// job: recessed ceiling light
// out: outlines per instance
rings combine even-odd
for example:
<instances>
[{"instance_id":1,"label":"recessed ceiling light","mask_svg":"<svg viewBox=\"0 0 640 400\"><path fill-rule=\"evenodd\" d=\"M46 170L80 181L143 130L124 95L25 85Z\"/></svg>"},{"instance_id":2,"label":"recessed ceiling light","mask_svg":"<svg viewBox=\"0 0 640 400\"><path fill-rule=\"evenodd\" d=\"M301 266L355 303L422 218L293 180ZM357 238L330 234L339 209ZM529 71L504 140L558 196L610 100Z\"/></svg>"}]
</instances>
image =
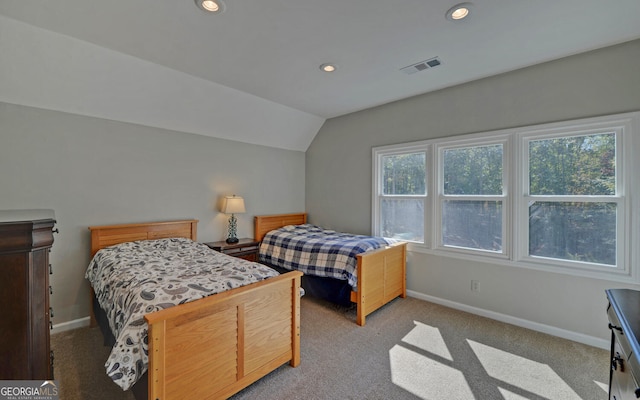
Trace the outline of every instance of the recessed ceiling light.
<instances>
[{"instance_id":1,"label":"recessed ceiling light","mask_svg":"<svg viewBox=\"0 0 640 400\"><path fill-rule=\"evenodd\" d=\"M225 3L221 0L195 0L198 7L204 11L214 14L222 13L225 9Z\"/></svg>"},{"instance_id":2,"label":"recessed ceiling light","mask_svg":"<svg viewBox=\"0 0 640 400\"><path fill-rule=\"evenodd\" d=\"M453 21L458 21L468 17L471 12L473 5L470 3L460 3L449 9L446 14L446 19Z\"/></svg>"},{"instance_id":3,"label":"recessed ceiling light","mask_svg":"<svg viewBox=\"0 0 640 400\"><path fill-rule=\"evenodd\" d=\"M321 65L320 64L320 69L325 72L334 72L337 68L338 67L334 64L330 63L325 63Z\"/></svg>"}]
</instances>

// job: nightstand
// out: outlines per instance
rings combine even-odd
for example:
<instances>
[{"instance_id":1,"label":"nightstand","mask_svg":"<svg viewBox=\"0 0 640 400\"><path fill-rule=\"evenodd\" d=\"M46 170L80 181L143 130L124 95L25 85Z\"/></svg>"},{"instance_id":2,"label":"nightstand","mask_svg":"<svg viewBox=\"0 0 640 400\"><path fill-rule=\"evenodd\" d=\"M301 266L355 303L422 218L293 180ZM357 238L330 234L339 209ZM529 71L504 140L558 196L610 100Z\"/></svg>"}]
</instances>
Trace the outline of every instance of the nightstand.
<instances>
[{"instance_id":1,"label":"nightstand","mask_svg":"<svg viewBox=\"0 0 640 400\"><path fill-rule=\"evenodd\" d=\"M258 254L260 242L249 238L242 238L236 243L230 244L225 241L209 242L203 243L212 249L228 255L256 262L258 261Z\"/></svg>"}]
</instances>

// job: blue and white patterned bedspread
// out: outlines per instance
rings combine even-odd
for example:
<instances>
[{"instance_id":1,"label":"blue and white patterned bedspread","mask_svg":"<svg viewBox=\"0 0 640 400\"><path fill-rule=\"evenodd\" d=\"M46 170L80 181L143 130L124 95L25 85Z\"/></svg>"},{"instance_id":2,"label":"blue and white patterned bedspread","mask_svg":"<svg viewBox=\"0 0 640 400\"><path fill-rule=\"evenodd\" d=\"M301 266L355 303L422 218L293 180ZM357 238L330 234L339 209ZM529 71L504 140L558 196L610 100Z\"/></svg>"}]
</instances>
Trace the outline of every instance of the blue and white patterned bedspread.
<instances>
[{"instance_id":1,"label":"blue and white patterned bedspread","mask_svg":"<svg viewBox=\"0 0 640 400\"><path fill-rule=\"evenodd\" d=\"M107 314L111 330L117 340L105 365L107 373L123 390L129 389L148 368L148 326L143 317L149 313L202 298L278 275L276 271L266 266L226 255L212 250L204 244L183 238L171 238L123 243L103 249L96 253L87 270L85 276L90 282L100 305Z\"/></svg>"},{"instance_id":2,"label":"blue and white patterned bedspread","mask_svg":"<svg viewBox=\"0 0 640 400\"><path fill-rule=\"evenodd\" d=\"M263 239L259 251L259 258L261 262L290 270L298 270L306 274L325 277L329 277L341 280L347 280L354 290L357 288L357 262L356 255L364 252L383 247L396 242L395 240L378 237L348 234L325 229L311 224L304 224L300 225L290 225L268 232Z\"/></svg>"}]
</instances>

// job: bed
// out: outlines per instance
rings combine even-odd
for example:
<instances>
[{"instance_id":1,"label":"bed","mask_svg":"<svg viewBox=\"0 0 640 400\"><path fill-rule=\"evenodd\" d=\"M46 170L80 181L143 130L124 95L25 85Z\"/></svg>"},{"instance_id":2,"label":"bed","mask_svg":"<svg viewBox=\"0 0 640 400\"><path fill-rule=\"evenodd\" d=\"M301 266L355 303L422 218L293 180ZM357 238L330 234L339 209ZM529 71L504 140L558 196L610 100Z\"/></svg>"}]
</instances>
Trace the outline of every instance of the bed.
<instances>
[{"instance_id":1,"label":"bed","mask_svg":"<svg viewBox=\"0 0 640 400\"><path fill-rule=\"evenodd\" d=\"M196 398L201 399L229 397L287 362L294 368L300 364L300 272L283 274L182 304L146 314L144 318L148 326L148 370L144 378L134 385L132 390L137 398L158 399ZM159 239L187 238L195 243L197 234L197 220L176 221L89 227L91 234L91 253L92 259L100 249L122 243L140 241L155 241ZM91 312L91 326L97 325L97 321L103 317ZM92 289L92 311L96 300ZM249 262L233 258L237 262Z\"/></svg>"},{"instance_id":2,"label":"bed","mask_svg":"<svg viewBox=\"0 0 640 400\"><path fill-rule=\"evenodd\" d=\"M338 298L337 304L345 297L342 293L346 293L347 301L357 304L356 323L361 326L365 325L367 316L397 297L406 298L406 243L397 243L366 252L357 255L356 269L357 281L356 287L351 287L343 281L338 281L332 278L316 277L305 275L303 279L303 288L310 294L314 295L314 286L318 286L323 298L332 301ZM254 234L255 240L262 241L269 232L291 225L307 224L307 213L302 213L255 216Z\"/></svg>"}]
</instances>

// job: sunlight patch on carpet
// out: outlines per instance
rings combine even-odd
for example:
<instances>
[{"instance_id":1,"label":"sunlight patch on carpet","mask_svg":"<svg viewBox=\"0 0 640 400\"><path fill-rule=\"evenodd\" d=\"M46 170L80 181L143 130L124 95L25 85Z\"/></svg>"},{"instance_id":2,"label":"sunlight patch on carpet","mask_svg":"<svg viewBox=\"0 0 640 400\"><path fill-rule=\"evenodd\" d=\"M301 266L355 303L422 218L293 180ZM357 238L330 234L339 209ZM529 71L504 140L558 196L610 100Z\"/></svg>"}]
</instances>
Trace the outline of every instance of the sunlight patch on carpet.
<instances>
[{"instance_id":1,"label":"sunlight patch on carpet","mask_svg":"<svg viewBox=\"0 0 640 400\"><path fill-rule=\"evenodd\" d=\"M523 390L551 400L581 400L580 396L548 365L544 364L491 347L471 340L467 340L483 367L491 377Z\"/></svg>"},{"instance_id":2,"label":"sunlight patch on carpet","mask_svg":"<svg viewBox=\"0 0 640 400\"><path fill-rule=\"evenodd\" d=\"M504 400L529 400L529 398L520 395L512 392L506 389L502 388L499 387L498 389L501 395L503 396Z\"/></svg>"},{"instance_id":3,"label":"sunlight patch on carpet","mask_svg":"<svg viewBox=\"0 0 640 400\"><path fill-rule=\"evenodd\" d=\"M462 372L402 346L396 345L389 352L391 368L391 377L393 383L419 397L425 399L440 399L445 392L448 399L474 399L473 394Z\"/></svg>"},{"instance_id":4,"label":"sunlight patch on carpet","mask_svg":"<svg viewBox=\"0 0 640 400\"><path fill-rule=\"evenodd\" d=\"M404 342L453 362L453 359L441 334L439 329L416 321L414 321L415 327L401 340Z\"/></svg>"},{"instance_id":5,"label":"sunlight patch on carpet","mask_svg":"<svg viewBox=\"0 0 640 400\"><path fill-rule=\"evenodd\" d=\"M606 393L608 394L609 392L609 386L608 384L597 381L594 380L594 383L599 387Z\"/></svg>"}]
</instances>

